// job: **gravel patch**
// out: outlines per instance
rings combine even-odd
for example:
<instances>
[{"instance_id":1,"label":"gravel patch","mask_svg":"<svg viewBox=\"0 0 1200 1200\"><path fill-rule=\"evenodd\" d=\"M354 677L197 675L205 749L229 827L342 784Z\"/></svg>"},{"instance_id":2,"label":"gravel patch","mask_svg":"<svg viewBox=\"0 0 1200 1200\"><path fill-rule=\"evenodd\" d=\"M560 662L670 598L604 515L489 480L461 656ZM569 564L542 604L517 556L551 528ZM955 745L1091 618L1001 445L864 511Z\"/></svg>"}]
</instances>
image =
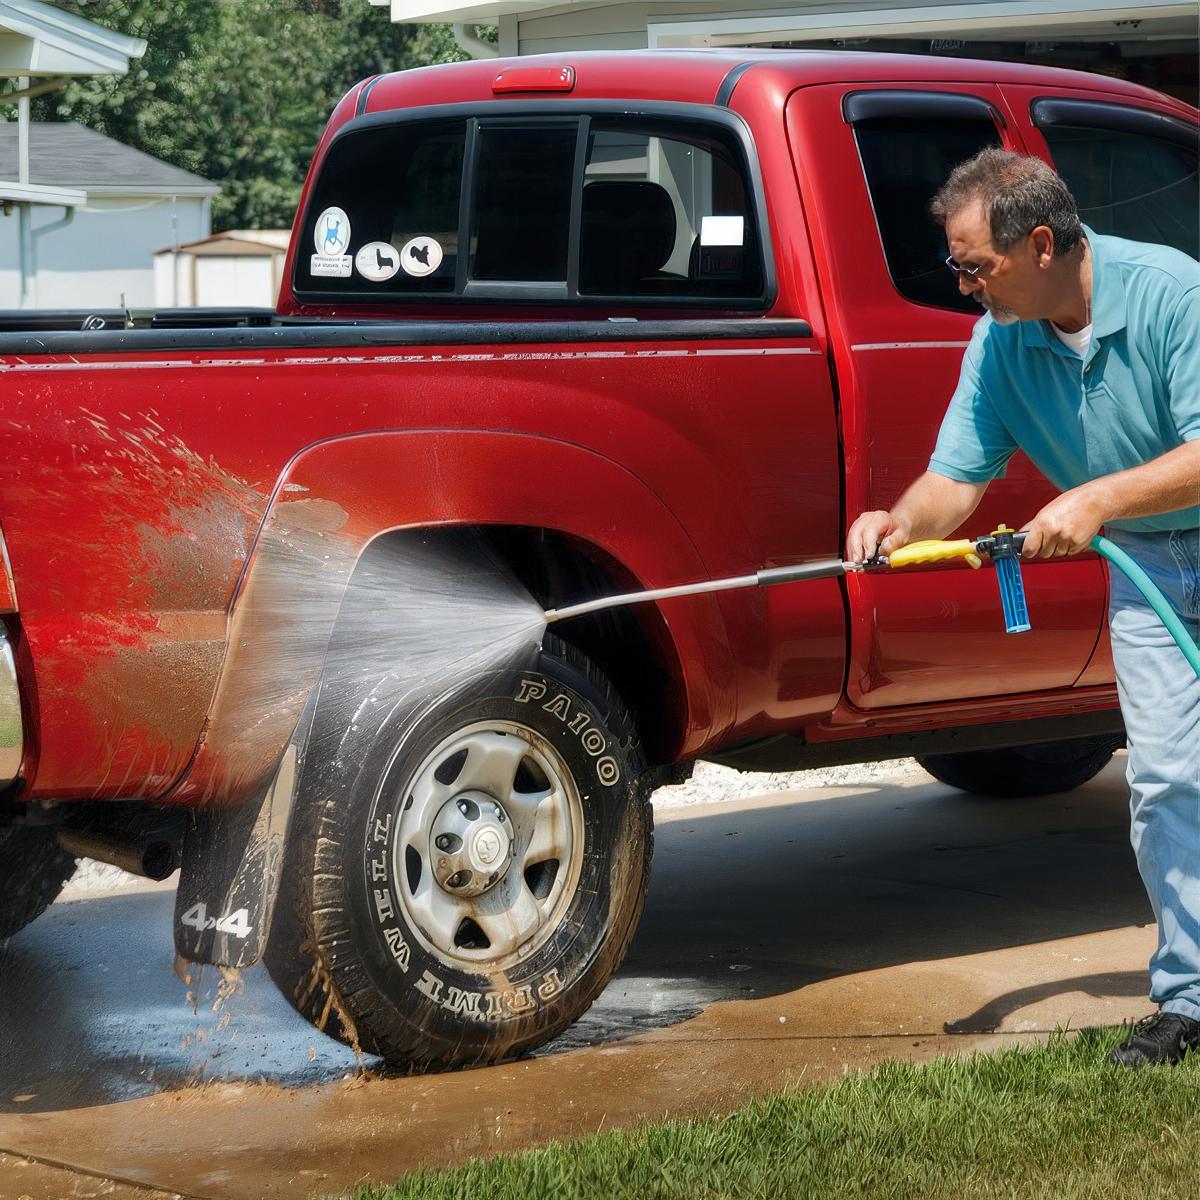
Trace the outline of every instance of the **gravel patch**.
<instances>
[{"instance_id":1,"label":"gravel patch","mask_svg":"<svg viewBox=\"0 0 1200 1200\"><path fill-rule=\"evenodd\" d=\"M718 803L783 792L829 787L901 786L930 779L912 758L906 758L790 772L744 772L706 762L698 762L691 778L683 784L661 788L653 793L652 800L655 811ZM58 901L80 900L130 889L142 890L149 886L147 881L113 866L85 858L80 860L75 874L62 890Z\"/></svg>"},{"instance_id":2,"label":"gravel patch","mask_svg":"<svg viewBox=\"0 0 1200 1200\"><path fill-rule=\"evenodd\" d=\"M101 894L108 894L129 888L145 889L148 881L111 865L84 858L79 860L75 874L63 889L58 898L59 902L84 899Z\"/></svg>"},{"instance_id":3,"label":"gravel patch","mask_svg":"<svg viewBox=\"0 0 1200 1200\"><path fill-rule=\"evenodd\" d=\"M762 796L772 793L829 787L856 787L899 786L929 780L929 776L911 757L790 772L765 773L745 772L706 762L698 762L692 777L683 784L660 788L651 797L656 811Z\"/></svg>"}]
</instances>

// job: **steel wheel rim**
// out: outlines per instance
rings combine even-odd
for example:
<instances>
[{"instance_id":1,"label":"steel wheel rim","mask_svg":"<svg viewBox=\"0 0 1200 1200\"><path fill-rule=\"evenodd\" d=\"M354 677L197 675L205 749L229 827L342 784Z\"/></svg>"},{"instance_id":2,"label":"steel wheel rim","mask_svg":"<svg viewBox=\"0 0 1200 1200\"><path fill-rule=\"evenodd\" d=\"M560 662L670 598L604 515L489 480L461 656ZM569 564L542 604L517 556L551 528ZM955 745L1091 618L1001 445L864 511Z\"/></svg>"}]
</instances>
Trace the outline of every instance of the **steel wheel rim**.
<instances>
[{"instance_id":1,"label":"steel wheel rim","mask_svg":"<svg viewBox=\"0 0 1200 1200\"><path fill-rule=\"evenodd\" d=\"M408 778L398 796L399 819L391 857L395 890L406 920L423 946L447 966L476 973L499 972L528 959L547 942L559 925L576 890L582 866L584 822L582 804L573 776L559 752L534 729L513 721L487 720L472 723L443 738ZM507 831L509 856L500 875L479 895L464 894L446 886L461 870L472 870L502 842ZM433 839L459 835L458 859L439 866L439 859L451 857ZM480 812L477 818L448 810L464 799Z\"/></svg>"}]
</instances>

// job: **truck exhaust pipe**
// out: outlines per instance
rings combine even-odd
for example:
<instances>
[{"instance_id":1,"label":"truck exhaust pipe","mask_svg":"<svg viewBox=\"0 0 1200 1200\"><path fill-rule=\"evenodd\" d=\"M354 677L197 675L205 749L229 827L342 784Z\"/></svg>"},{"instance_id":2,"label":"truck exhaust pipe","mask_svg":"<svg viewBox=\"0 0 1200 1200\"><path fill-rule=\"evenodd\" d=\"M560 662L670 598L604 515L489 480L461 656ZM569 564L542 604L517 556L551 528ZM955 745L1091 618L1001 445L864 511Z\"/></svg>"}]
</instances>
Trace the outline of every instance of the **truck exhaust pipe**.
<instances>
[{"instance_id":1,"label":"truck exhaust pipe","mask_svg":"<svg viewBox=\"0 0 1200 1200\"><path fill-rule=\"evenodd\" d=\"M179 866L179 855L176 843L162 837L143 837L124 835L111 831L93 831L65 828L57 832L57 843L66 851L77 858L84 857L115 866L131 874L159 881L167 879Z\"/></svg>"}]
</instances>

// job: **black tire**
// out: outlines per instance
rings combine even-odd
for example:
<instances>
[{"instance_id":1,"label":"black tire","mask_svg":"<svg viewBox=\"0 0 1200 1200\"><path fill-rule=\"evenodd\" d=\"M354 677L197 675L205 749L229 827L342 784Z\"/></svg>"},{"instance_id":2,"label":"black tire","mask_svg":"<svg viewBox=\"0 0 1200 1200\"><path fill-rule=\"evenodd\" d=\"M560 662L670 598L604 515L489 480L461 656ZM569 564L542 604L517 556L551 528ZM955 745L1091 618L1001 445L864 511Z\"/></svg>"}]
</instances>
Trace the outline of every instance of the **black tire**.
<instances>
[{"instance_id":1,"label":"black tire","mask_svg":"<svg viewBox=\"0 0 1200 1200\"><path fill-rule=\"evenodd\" d=\"M46 827L8 827L0 830L0 939L8 938L22 929L43 913L56 898L75 871L76 859L57 845L53 829Z\"/></svg>"},{"instance_id":2,"label":"black tire","mask_svg":"<svg viewBox=\"0 0 1200 1200\"><path fill-rule=\"evenodd\" d=\"M1119 743L1111 735L1009 748L939 755L918 756L917 760L924 769L943 783L973 794L1004 798L1034 797L1070 791L1089 781L1108 764Z\"/></svg>"},{"instance_id":3,"label":"black tire","mask_svg":"<svg viewBox=\"0 0 1200 1200\"><path fill-rule=\"evenodd\" d=\"M266 957L267 967L286 998L319 1028L409 1071L448 1070L514 1059L552 1038L585 1012L621 962L643 910L652 851L652 821L644 762L631 716L605 677L580 653L550 637L528 667L497 668L415 711L408 702L375 722L363 719L366 706L338 704L341 712L355 711L352 723L319 707L306 755L281 890ZM449 961L413 914L445 868L426 821L431 804L442 821L451 801L413 802L416 791L437 797L428 764L458 737L515 738L513 744L521 754L525 729L533 754L518 767L533 779L541 764L564 765L579 803L573 810L570 858L551 919L502 963L486 959L492 945L481 926L460 925L449 955L483 955L467 964ZM550 877L543 903L549 907L563 862L541 864L535 885L518 857L529 842L512 817L512 860L487 895L471 900L471 912L510 888L516 870L531 890ZM452 793L480 800L480 812L493 793L467 790L452 776L454 755L449 752L432 777ZM430 848L428 860L409 848L410 839ZM526 786L539 795L545 776ZM478 846L479 833L465 832L466 841ZM519 804L516 783L506 804Z\"/></svg>"}]
</instances>

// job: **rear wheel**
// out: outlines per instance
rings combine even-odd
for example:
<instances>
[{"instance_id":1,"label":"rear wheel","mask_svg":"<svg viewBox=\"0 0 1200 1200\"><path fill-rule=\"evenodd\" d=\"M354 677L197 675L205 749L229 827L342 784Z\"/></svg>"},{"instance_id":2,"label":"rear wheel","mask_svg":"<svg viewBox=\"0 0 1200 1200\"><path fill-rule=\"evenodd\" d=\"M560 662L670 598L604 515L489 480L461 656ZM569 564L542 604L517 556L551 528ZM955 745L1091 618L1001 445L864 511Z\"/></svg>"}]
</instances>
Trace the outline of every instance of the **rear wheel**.
<instances>
[{"instance_id":1,"label":"rear wheel","mask_svg":"<svg viewBox=\"0 0 1200 1200\"><path fill-rule=\"evenodd\" d=\"M410 1070L448 1069L516 1058L562 1031L586 1010L620 963L640 916L648 880L652 835L644 766L631 718L607 680L583 656L548 638L548 647L530 668L495 670L420 710L368 721L359 705L334 757L310 743L285 878L266 959L272 975L299 1010L322 1028Z\"/></svg>"},{"instance_id":2,"label":"rear wheel","mask_svg":"<svg viewBox=\"0 0 1200 1200\"><path fill-rule=\"evenodd\" d=\"M940 781L965 791L986 796L1014 798L1038 796L1070 791L1091 779L1109 762L1118 744L1111 735L1059 742L952 754L919 756L917 760L923 768Z\"/></svg>"},{"instance_id":3,"label":"rear wheel","mask_svg":"<svg viewBox=\"0 0 1200 1200\"><path fill-rule=\"evenodd\" d=\"M0 829L0 939L7 938L22 929L45 911L59 894L76 869L76 859L58 846L53 828L41 826L19 826Z\"/></svg>"}]
</instances>

